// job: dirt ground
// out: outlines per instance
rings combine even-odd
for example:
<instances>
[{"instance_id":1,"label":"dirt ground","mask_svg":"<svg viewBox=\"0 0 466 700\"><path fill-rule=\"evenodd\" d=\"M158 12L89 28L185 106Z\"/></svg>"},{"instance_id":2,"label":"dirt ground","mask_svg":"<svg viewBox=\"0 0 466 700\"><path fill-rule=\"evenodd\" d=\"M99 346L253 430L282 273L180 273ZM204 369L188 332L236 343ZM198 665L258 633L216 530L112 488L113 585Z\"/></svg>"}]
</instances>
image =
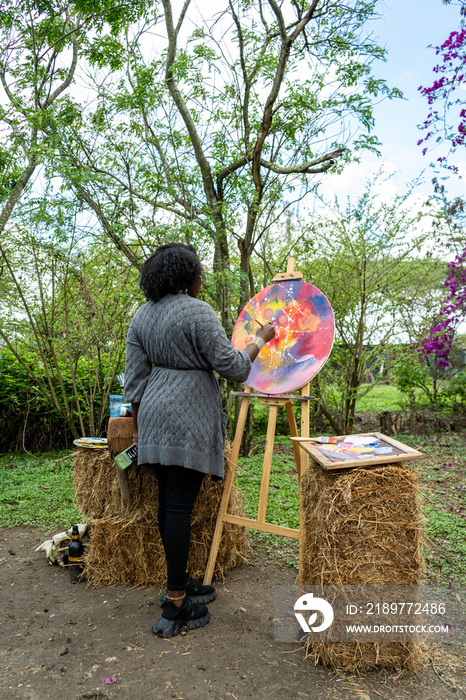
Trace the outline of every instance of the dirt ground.
<instances>
[{"instance_id":1,"label":"dirt ground","mask_svg":"<svg viewBox=\"0 0 466 700\"><path fill-rule=\"evenodd\" d=\"M310 658L305 658L302 646L275 642L273 635L273 589L275 585L293 585L297 571L266 562L265 552L256 564L245 564L228 574L225 582L217 585L218 597L210 606L212 616L208 626L167 640L156 638L150 629L159 615L158 598L160 590L122 588L92 589L83 584L71 585L66 570L48 564L44 554L33 549L51 534L28 528L13 528L0 532L1 597L2 601L0 699L5 700L168 700L240 700L251 698L258 700L301 699L364 700L417 698L440 700L466 697L466 650L460 645L439 645L429 650L424 671L419 674L376 671L358 676L315 666Z\"/></svg>"}]
</instances>

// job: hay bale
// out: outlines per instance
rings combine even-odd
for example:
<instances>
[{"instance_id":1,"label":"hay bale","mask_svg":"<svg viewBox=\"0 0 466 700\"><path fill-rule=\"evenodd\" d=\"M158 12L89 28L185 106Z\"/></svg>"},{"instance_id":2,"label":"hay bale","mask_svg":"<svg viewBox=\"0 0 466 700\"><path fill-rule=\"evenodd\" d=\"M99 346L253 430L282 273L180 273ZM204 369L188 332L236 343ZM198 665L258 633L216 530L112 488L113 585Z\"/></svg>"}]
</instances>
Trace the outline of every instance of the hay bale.
<instances>
[{"instance_id":1,"label":"hay bale","mask_svg":"<svg viewBox=\"0 0 466 700\"><path fill-rule=\"evenodd\" d=\"M347 671L365 672L377 668L385 668L397 671L404 669L417 671L422 667L424 651L419 642L402 643L398 642L333 642L309 642L306 646L306 655L313 659L316 665L321 664L336 669Z\"/></svg>"},{"instance_id":2,"label":"hay bale","mask_svg":"<svg viewBox=\"0 0 466 700\"><path fill-rule=\"evenodd\" d=\"M85 573L88 581L93 587L99 587L115 585L134 586L161 586L165 578L165 557L161 540L157 525L155 521L147 523L129 521L115 518L95 521L91 523L90 543L86 553Z\"/></svg>"},{"instance_id":3,"label":"hay bale","mask_svg":"<svg viewBox=\"0 0 466 700\"><path fill-rule=\"evenodd\" d=\"M127 470L131 499L127 501L121 498L115 465L108 455L97 456L92 452L88 455L82 455L80 450L75 459L75 487L78 504L85 514L91 530L90 544L86 553L86 573L89 581L93 587L114 585L163 586L166 576L165 557L157 523L158 485L154 470L148 467L134 465ZM197 578L203 578L215 527L224 483L215 483L206 475L193 511L190 558L188 564L191 575ZM218 554L214 576L223 578L224 573L246 560L249 545L245 529L225 522ZM244 512L242 494L233 487L230 503L230 512L243 516ZM228 471L231 448L228 444L225 451L225 473Z\"/></svg>"},{"instance_id":4,"label":"hay bale","mask_svg":"<svg viewBox=\"0 0 466 700\"><path fill-rule=\"evenodd\" d=\"M110 497L111 486L116 475L114 462L110 459L108 450L95 450L79 448L74 454L74 473L73 477L76 501L86 520L102 517Z\"/></svg>"},{"instance_id":5,"label":"hay bale","mask_svg":"<svg viewBox=\"0 0 466 700\"><path fill-rule=\"evenodd\" d=\"M325 471L315 464L311 465L302 479L303 499L303 542L301 563L304 585L416 585L420 583L424 566L421 550L423 517L419 505L417 472L399 463L372 468L358 468L339 473ZM317 663L350 670L366 670L375 667L416 669L420 666L421 646L417 641L406 643L390 642L338 643L309 641L306 649Z\"/></svg>"},{"instance_id":6,"label":"hay bale","mask_svg":"<svg viewBox=\"0 0 466 700\"><path fill-rule=\"evenodd\" d=\"M114 461L110 456L108 450L88 450L84 448L80 448L75 455L74 466L74 485L77 504L88 522L103 519L125 519L137 522L152 521L157 511L158 503L158 488L155 473L152 468L138 465L134 465L126 470L131 498L127 500L122 498L117 475L117 468Z\"/></svg>"}]
</instances>

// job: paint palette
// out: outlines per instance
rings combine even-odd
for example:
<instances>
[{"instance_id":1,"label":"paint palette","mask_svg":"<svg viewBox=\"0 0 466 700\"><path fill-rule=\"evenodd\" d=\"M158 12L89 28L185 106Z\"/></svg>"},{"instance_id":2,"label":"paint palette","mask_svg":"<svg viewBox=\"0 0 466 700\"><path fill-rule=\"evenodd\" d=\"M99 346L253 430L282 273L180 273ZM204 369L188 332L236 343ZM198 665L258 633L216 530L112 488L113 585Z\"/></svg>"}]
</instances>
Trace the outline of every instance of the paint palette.
<instances>
[{"instance_id":1,"label":"paint palette","mask_svg":"<svg viewBox=\"0 0 466 700\"><path fill-rule=\"evenodd\" d=\"M302 449L310 454L314 462L318 464L326 470L337 470L359 467L377 466L420 459L425 457L422 453L390 437L377 432L352 435L337 436L337 444L318 444L314 442L315 438L308 438L292 437Z\"/></svg>"},{"instance_id":2,"label":"paint palette","mask_svg":"<svg viewBox=\"0 0 466 700\"><path fill-rule=\"evenodd\" d=\"M261 324L272 323L275 328L275 338L268 342L252 365L251 373L245 383L258 392L270 394L286 393L301 387L316 375L325 363L331 351L334 338L334 317L332 307L323 293L316 286L295 279L275 282L261 291L251 299L239 315L233 331L232 342L234 348L244 350L254 337Z\"/></svg>"},{"instance_id":3,"label":"paint palette","mask_svg":"<svg viewBox=\"0 0 466 700\"><path fill-rule=\"evenodd\" d=\"M84 437L73 440L73 444L79 447L90 449L105 449L108 447L106 438L88 437Z\"/></svg>"}]
</instances>

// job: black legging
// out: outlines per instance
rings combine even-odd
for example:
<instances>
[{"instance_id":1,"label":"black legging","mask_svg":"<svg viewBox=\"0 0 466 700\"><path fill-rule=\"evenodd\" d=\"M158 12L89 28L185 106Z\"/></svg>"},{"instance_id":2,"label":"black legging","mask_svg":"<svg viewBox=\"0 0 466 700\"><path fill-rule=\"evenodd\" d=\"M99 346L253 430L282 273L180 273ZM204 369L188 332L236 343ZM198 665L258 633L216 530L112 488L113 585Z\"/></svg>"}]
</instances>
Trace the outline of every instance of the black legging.
<instances>
[{"instance_id":1,"label":"black legging","mask_svg":"<svg viewBox=\"0 0 466 700\"><path fill-rule=\"evenodd\" d=\"M159 494L158 524L167 560L167 589L176 591L185 589L187 564L190 544L191 530L191 517L194 503L201 487L204 476L201 472L174 465L163 465L157 464L154 469L158 480Z\"/></svg>"}]
</instances>

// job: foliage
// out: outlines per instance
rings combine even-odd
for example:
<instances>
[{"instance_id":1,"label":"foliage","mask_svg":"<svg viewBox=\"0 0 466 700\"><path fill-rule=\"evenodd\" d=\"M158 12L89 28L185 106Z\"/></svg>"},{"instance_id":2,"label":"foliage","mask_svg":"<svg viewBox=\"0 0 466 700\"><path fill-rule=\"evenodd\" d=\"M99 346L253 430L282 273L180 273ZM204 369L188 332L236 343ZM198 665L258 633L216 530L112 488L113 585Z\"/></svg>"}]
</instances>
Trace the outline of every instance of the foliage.
<instances>
[{"instance_id":1,"label":"foliage","mask_svg":"<svg viewBox=\"0 0 466 700\"><path fill-rule=\"evenodd\" d=\"M430 374L428 365L419 361L412 353L406 353L398 358L393 367L396 385L399 390L408 397L409 407L412 410L419 404L423 397L432 403L433 399L432 387L430 381Z\"/></svg>"},{"instance_id":2,"label":"foliage","mask_svg":"<svg viewBox=\"0 0 466 700\"><path fill-rule=\"evenodd\" d=\"M432 355L435 359L437 366L448 367L450 363L449 358L457 327L466 312L466 248L462 253L458 254L453 261L448 263L448 275L444 283L448 290L447 296L443 307L440 312L440 321L430 329L430 335L422 341L422 349L426 358Z\"/></svg>"},{"instance_id":3,"label":"foliage","mask_svg":"<svg viewBox=\"0 0 466 700\"><path fill-rule=\"evenodd\" d=\"M0 151L0 201L4 207L0 213L0 235L4 229L16 205L25 191L37 167L47 162L56 147L56 136L73 115L68 108L69 102L66 96L73 83L86 39L92 35L97 42L102 32L117 32L147 13L152 3L139 0L128 0L117 6L110 2L96 4L91 0L81 0L78 7L72 2L53 0L12 0L2 3L0 11L0 79L3 90L0 105L0 119L3 140Z\"/></svg>"},{"instance_id":4,"label":"foliage","mask_svg":"<svg viewBox=\"0 0 466 700\"><path fill-rule=\"evenodd\" d=\"M46 399L22 364L16 360L8 348L3 348L0 352L0 420L2 427L2 431L0 439L0 452L17 452L23 450L35 451L57 449L71 443L71 434L65 424L62 416ZM35 360L35 355L22 358L26 364L33 365ZM71 382L67 382L67 390L71 395Z\"/></svg>"},{"instance_id":5,"label":"foliage","mask_svg":"<svg viewBox=\"0 0 466 700\"><path fill-rule=\"evenodd\" d=\"M46 159L50 146L44 135L56 109L72 83L77 65L79 49L79 38L82 17L76 16L70 4L46 0L36 3L32 0L14 0L3 4L0 11L0 79L3 89L0 114L3 142L0 148L0 200L4 208L0 211L0 234L2 233L16 205L26 188L37 167Z\"/></svg>"},{"instance_id":6,"label":"foliage","mask_svg":"<svg viewBox=\"0 0 466 700\"><path fill-rule=\"evenodd\" d=\"M436 48L436 55L441 57L441 61L433 68L433 72L438 76L430 86L418 88L422 95L426 97L430 112L420 128L427 132L418 142L418 146L424 144L423 155L427 154L429 142L447 144L451 153L465 145L466 129L466 111L461 93L466 80L466 29L462 27L458 30L453 30L442 45ZM445 165L456 172L456 167L452 165L447 165L447 156L438 156L437 162ZM466 5L461 1L462 17L465 13ZM455 124L448 123L447 119L452 117L453 112ZM439 108L434 107L439 102Z\"/></svg>"},{"instance_id":7,"label":"foliage","mask_svg":"<svg viewBox=\"0 0 466 700\"><path fill-rule=\"evenodd\" d=\"M450 380L446 385L441 394L441 398L450 406L450 410L455 413L466 413L466 371L455 371L452 375Z\"/></svg>"},{"instance_id":8,"label":"foliage","mask_svg":"<svg viewBox=\"0 0 466 700\"><path fill-rule=\"evenodd\" d=\"M55 169L99 220L107 235L137 268L141 259L132 247L135 242L143 256L175 229L180 239L197 243L202 255L213 255L216 307L228 332L233 326L231 281L234 276L239 284L239 307L243 306L250 294L251 258L270 222L270 212L280 212L314 188L314 177L334 166L334 159L341 155L346 125L359 123L360 135L353 148L375 148L376 142L370 133L373 123L371 101L382 96L395 97L401 94L372 76L370 62L385 55L365 31L365 25L374 15L375 3L352 0L344 5L333 0L276 4L275 0L255 5L245 1L232 2L215 22L199 16L187 2L177 20L169 0L163 0L163 28L158 17L98 40L89 35L86 46L86 59L92 65L94 101L87 107L69 99L57 124ZM236 255L237 269L232 271L232 256ZM151 39L156 24L158 42ZM194 28L189 34L185 26L189 21Z\"/></svg>"},{"instance_id":9,"label":"foliage","mask_svg":"<svg viewBox=\"0 0 466 700\"><path fill-rule=\"evenodd\" d=\"M135 271L124 268L110 243L82 246L73 209L40 207L36 213L31 202L26 211L21 210L27 222L21 226L19 220L13 235L3 242L0 252L3 262L3 278L11 291L0 303L0 337L49 404L62 416L73 436L101 434L108 411L108 396L114 386L116 374L123 368L125 350L124 341L131 316L135 308ZM55 212L55 239L50 242L50 219Z\"/></svg>"},{"instance_id":10,"label":"foliage","mask_svg":"<svg viewBox=\"0 0 466 700\"><path fill-rule=\"evenodd\" d=\"M328 362L312 382L312 389L319 397L320 410L338 435L351 431L357 401L372 388L364 380L374 362L383 360L388 348L404 340L402 333L409 336L415 328L422 325L430 312L430 298L438 283L439 269L433 261L420 259L417 254L426 236L417 232L418 216L407 203L407 196L386 202L377 196L377 181L367 185L366 191L354 206L350 201L344 209L336 200L330 216L322 217L309 227L312 238L305 238L298 246L300 256L308 258L300 267L308 280L324 291L334 310L336 335L333 352Z\"/></svg>"},{"instance_id":11,"label":"foliage","mask_svg":"<svg viewBox=\"0 0 466 700\"><path fill-rule=\"evenodd\" d=\"M2 527L10 527L18 525L25 525L42 528L67 528L80 521L82 517L74 499L72 458L65 454L56 452L25 456L0 455L0 522Z\"/></svg>"},{"instance_id":12,"label":"foliage","mask_svg":"<svg viewBox=\"0 0 466 700\"><path fill-rule=\"evenodd\" d=\"M418 141L418 145L424 144L423 151L424 156L428 151L428 143L447 145L449 153L437 157L437 163L457 173L457 167L449 162L448 156L466 145L466 111L464 98L462 94L466 80L466 30L463 25L459 30L452 31L443 44L436 48L436 55L441 57L441 61L432 69L438 77L431 86L418 88L427 99L430 111L421 128L427 133ZM466 248L448 263L448 274L444 284L448 291L446 299L437 319L433 324L428 335L423 341L420 349L426 357L433 356L437 365L447 367L456 329L466 310ZM448 220L463 214L464 202L458 197L453 204L444 207ZM434 185L436 192L444 196L444 191L435 178ZM466 4L461 0L460 5L461 9L462 23L466 14Z\"/></svg>"}]
</instances>

